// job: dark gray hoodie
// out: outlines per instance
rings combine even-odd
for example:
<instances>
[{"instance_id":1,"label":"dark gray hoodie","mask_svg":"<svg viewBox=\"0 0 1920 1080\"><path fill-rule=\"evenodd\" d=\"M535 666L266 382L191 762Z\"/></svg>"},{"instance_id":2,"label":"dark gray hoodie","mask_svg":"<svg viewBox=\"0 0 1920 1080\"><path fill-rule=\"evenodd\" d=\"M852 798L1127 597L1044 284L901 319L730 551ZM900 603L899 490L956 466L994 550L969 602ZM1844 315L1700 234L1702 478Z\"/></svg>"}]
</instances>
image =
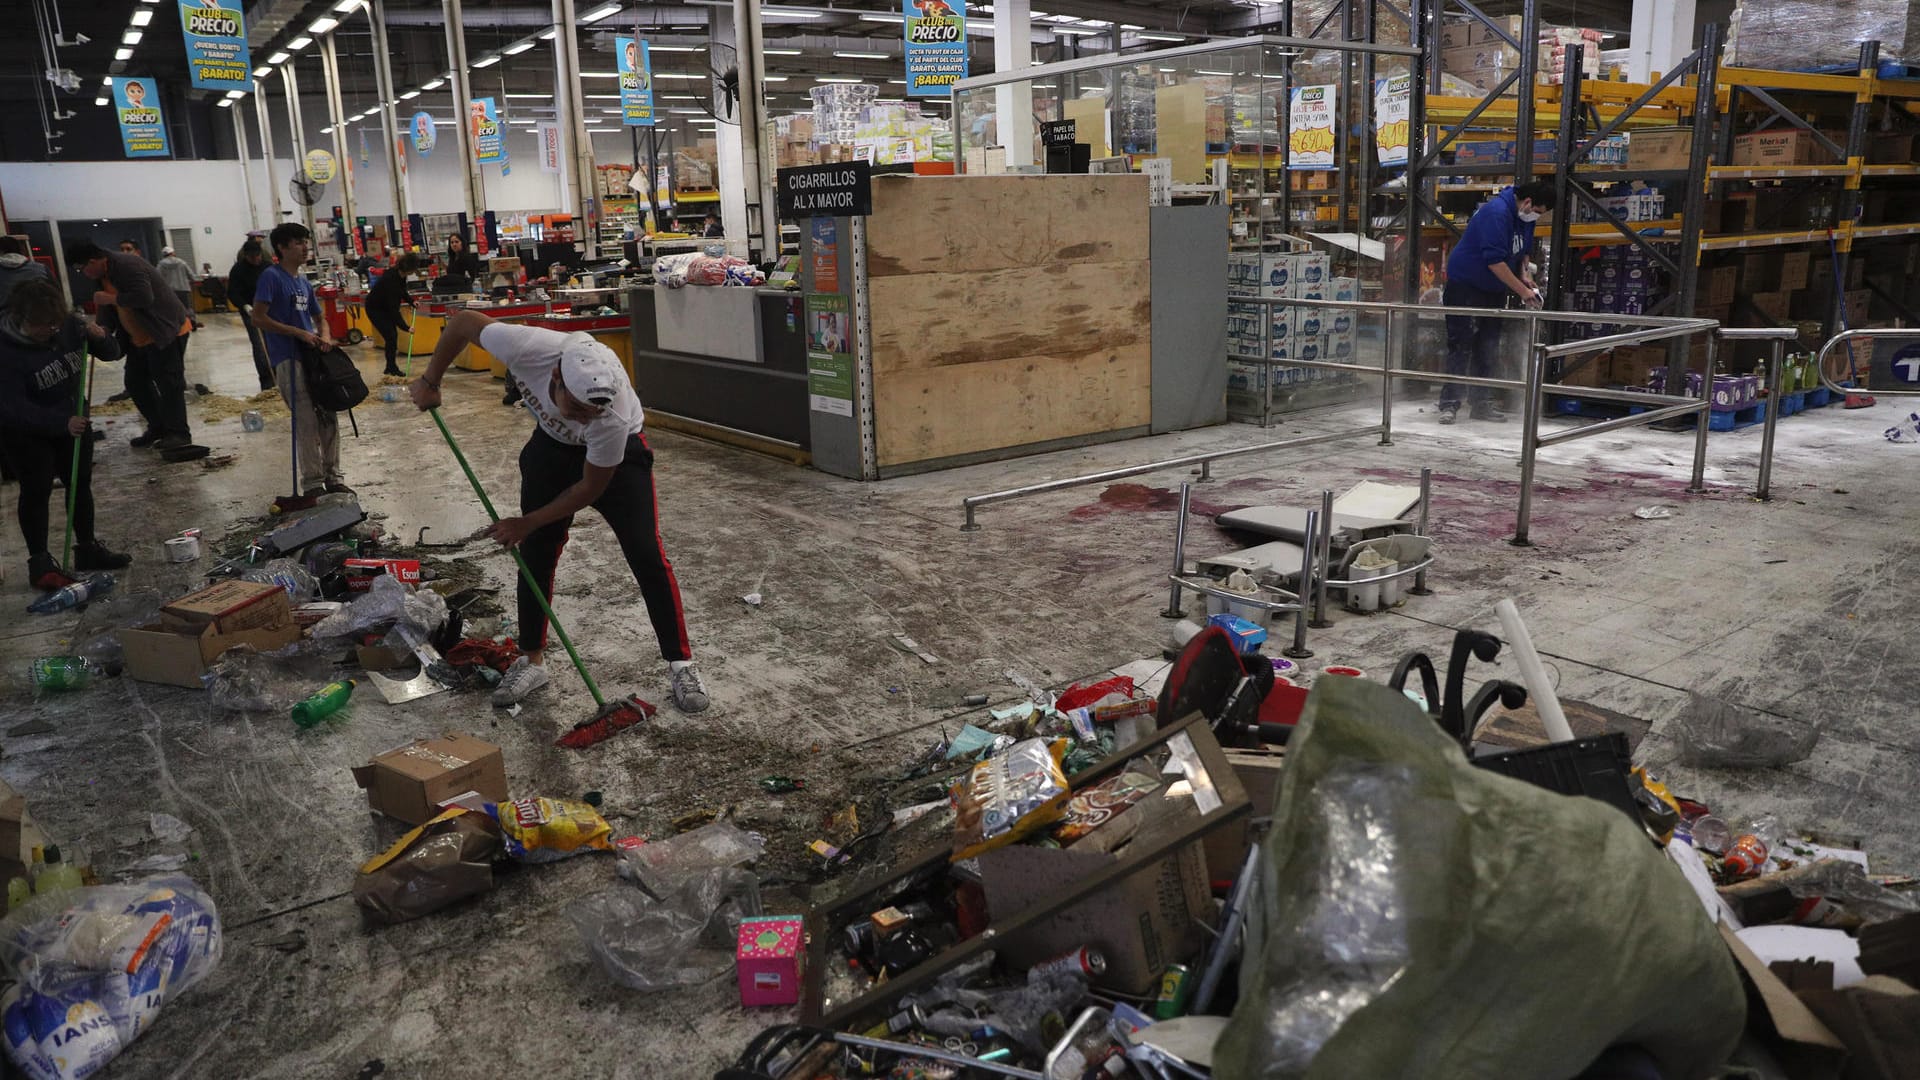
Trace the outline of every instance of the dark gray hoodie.
<instances>
[{"instance_id":1,"label":"dark gray hoodie","mask_svg":"<svg viewBox=\"0 0 1920 1080\"><path fill-rule=\"evenodd\" d=\"M34 261L25 255L14 253L0 254L0 308L4 308L15 286L29 280L52 280L51 275L45 266Z\"/></svg>"},{"instance_id":2,"label":"dark gray hoodie","mask_svg":"<svg viewBox=\"0 0 1920 1080\"><path fill-rule=\"evenodd\" d=\"M112 335L97 340L88 335L83 317L75 313L48 342L33 341L21 328L15 315L0 311L0 428L31 431L46 435L65 435L68 418L74 415L80 388L76 380L86 377L88 352L103 360L118 360L122 352Z\"/></svg>"}]
</instances>

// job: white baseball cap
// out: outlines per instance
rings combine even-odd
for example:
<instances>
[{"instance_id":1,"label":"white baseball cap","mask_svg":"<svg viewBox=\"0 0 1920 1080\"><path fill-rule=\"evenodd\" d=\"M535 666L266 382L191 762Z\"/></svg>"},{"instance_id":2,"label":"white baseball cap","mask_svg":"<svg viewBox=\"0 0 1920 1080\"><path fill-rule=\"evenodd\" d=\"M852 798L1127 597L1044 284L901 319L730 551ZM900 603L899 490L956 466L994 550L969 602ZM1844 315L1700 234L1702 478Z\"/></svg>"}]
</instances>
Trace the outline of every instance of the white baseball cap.
<instances>
[{"instance_id":1,"label":"white baseball cap","mask_svg":"<svg viewBox=\"0 0 1920 1080\"><path fill-rule=\"evenodd\" d=\"M560 368L563 383L571 395L583 402L601 406L610 405L626 382L626 376L619 359L612 349L585 332L570 333L561 353Z\"/></svg>"}]
</instances>

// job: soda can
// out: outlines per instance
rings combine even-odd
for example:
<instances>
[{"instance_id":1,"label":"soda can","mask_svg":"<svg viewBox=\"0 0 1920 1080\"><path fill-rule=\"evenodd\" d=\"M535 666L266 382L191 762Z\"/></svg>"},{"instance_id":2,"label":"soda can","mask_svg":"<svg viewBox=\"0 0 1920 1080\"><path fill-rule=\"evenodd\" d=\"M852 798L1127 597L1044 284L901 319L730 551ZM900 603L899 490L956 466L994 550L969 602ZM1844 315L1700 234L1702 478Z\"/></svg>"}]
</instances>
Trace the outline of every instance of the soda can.
<instances>
[{"instance_id":1,"label":"soda can","mask_svg":"<svg viewBox=\"0 0 1920 1080\"><path fill-rule=\"evenodd\" d=\"M875 942L875 932L871 921L860 921L848 924L845 931L845 941L849 957L864 958L870 954Z\"/></svg>"},{"instance_id":2,"label":"soda can","mask_svg":"<svg viewBox=\"0 0 1920 1080\"><path fill-rule=\"evenodd\" d=\"M1107 967L1106 960L1102 954L1083 945L1072 951L1037 964L1033 970L1042 973L1078 973L1090 977L1098 977L1105 974Z\"/></svg>"},{"instance_id":3,"label":"soda can","mask_svg":"<svg viewBox=\"0 0 1920 1080\"><path fill-rule=\"evenodd\" d=\"M1735 838L1723 857L1723 865L1728 872L1741 877L1749 876L1758 872L1768 859L1769 853L1767 845L1757 835L1745 834Z\"/></svg>"},{"instance_id":4,"label":"soda can","mask_svg":"<svg viewBox=\"0 0 1920 1080\"><path fill-rule=\"evenodd\" d=\"M1184 1014L1192 983L1191 972L1185 964L1171 964L1163 974L1154 1009L1155 1018L1163 1020L1172 1019Z\"/></svg>"}]
</instances>

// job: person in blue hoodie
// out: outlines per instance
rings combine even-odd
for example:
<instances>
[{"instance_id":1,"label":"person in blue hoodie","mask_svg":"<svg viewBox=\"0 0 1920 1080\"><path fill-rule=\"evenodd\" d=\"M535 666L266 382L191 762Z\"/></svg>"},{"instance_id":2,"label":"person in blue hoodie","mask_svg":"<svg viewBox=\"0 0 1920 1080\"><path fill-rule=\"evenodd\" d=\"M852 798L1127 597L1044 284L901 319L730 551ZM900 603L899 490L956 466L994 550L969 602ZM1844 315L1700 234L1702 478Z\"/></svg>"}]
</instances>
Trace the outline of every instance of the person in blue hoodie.
<instances>
[{"instance_id":1,"label":"person in blue hoodie","mask_svg":"<svg viewBox=\"0 0 1920 1080\"><path fill-rule=\"evenodd\" d=\"M89 421L76 407L89 369L89 355L109 361L120 359L120 346L105 329L71 310L59 288L47 279L17 284L0 314L0 447L19 483L18 522L29 553L29 580L35 588L52 591L76 581L54 560L49 549L50 501L56 481L67 484L72 474L76 439L80 440L78 481L73 490L74 564L82 571L119 569L131 564L130 556L107 549L94 532L94 507L90 487L93 439L89 438Z\"/></svg>"},{"instance_id":2,"label":"person in blue hoodie","mask_svg":"<svg viewBox=\"0 0 1920 1080\"><path fill-rule=\"evenodd\" d=\"M1509 297L1517 297L1524 306L1538 308L1542 298L1526 267L1535 246L1535 224L1543 214L1554 210L1555 190L1545 181L1506 187L1476 211L1448 258L1443 303L1450 307L1503 309ZM1447 316L1447 374L1485 379L1493 376L1503 331L1512 320L1495 317ZM1470 419L1500 422L1508 418L1493 406L1491 387L1470 386L1467 393ZM1454 424L1461 400L1460 384L1443 384L1439 404L1441 424Z\"/></svg>"}]
</instances>

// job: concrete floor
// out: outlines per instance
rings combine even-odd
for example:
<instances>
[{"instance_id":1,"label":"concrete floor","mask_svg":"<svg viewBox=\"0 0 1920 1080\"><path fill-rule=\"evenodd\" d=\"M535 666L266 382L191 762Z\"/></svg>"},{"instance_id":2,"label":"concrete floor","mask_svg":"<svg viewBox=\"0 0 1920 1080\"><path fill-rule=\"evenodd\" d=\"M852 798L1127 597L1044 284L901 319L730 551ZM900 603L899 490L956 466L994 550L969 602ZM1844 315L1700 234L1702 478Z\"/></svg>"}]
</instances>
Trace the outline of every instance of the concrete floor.
<instances>
[{"instance_id":1,"label":"concrete floor","mask_svg":"<svg viewBox=\"0 0 1920 1080\"><path fill-rule=\"evenodd\" d=\"M1177 473L1063 492L983 510L981 532L960 533L958 499L969 493L1369 420L1360 407L1292 422L1273 433L1235 425L875 484L851 483L667 432L654 434L665 543L676 564L715 708L694 719L665 708L655 727L580 753L552 748L552 738L591 707L577 676L565 670L514 719L463 693L390 708L363 694L344 723L306 732L281 719L211 717L202 693L118 680L36 702L23 689L26 660L61 651L75 617L16 617L4 632L4 727L44 717L52 733L0 738L0 769L57 841L90 857L105 877L166 847L149 838L148 814L166 812L192 825L190 873L213 892L228 928L225 964L107 1070L110 1077L347 1078L496 1076L667 1077L708 1075L778 1014L742 1012L729 979L690 991L649 996L616 987L592 965L562 911L569 900L613 883L611 859L591 857L509 873L481 900L398 928L366 929L347 894L355 868L398 831L370 815L347 770L408 737L465 729L502 744L515 794L604 793L622 831L665 835L674 816L759 796L756 779L778 771L813 781L787 804L776 844L802 845L860 767L900 763L962 713L966 694L1018 699L1006 670L1052 685L1160 651ZM1409 481L1434 467L1438 594L1381 616L1343 614L1311 640L1319 663L1347 662L1380 673L1411 648L1443 654L1455 626L1495 627L1493 602L1515 596L1568 696L1654 721L1641 755L1678 789L1734 819L1769 811L1794 824L1858 834L1883 870L1920 869L1919 718L1904 687L1920 656L1910 630L1918 447L1885 443L1880 431L1908 409L1886 399L1873 411L1820 410L1782 423L1774 502L1750 499L1759 429L1713 436L1709 496L1683 494L1690 438L1633 430L1544 452L1530 548L1511 547L1518 425L1440 428L1416 401L1400 409L1392 448L1366 440L1225 462L1195 497L1198 512L1273 501L1304 503L1363 478ZM160 539L192 526L219 537L286 486L285 421L248 435L235 420L198 426L200 441L239 460L221 471L161 463L124 445L137 420L112 421L95 480L104 537L138 555L121 587L182 591L202 568L161 562ZM395 536L452 540L484 520L429 420L406 405L370 401L344 454L348 478ZM604 524L586 517L565 554L557 601L602 685L666 701L664 671L634 585ZM1672 726L1689 688L1723 694L1825 732L1809 761L1774 771L1689 770L1675 766ZM499 383L465 374L447 381L448 419L497 500L513 500L516 452L531 420L498 404ZM190 379L245 397L254 380L235 318L215 315L189 351ZM29 599L12 528L6 528L4 605L18 612ZM496 583L511 584L510 561L477 544L465 552ZM1187 550L1207 554L1229 543L1196 513ZM931 666L889 644L904 632L943 661ZM1634 508L1670 504L1671 520L1636 520ZM96 400L117 388L118 375L103 367Z\"/></svg>"}]
</instances>

